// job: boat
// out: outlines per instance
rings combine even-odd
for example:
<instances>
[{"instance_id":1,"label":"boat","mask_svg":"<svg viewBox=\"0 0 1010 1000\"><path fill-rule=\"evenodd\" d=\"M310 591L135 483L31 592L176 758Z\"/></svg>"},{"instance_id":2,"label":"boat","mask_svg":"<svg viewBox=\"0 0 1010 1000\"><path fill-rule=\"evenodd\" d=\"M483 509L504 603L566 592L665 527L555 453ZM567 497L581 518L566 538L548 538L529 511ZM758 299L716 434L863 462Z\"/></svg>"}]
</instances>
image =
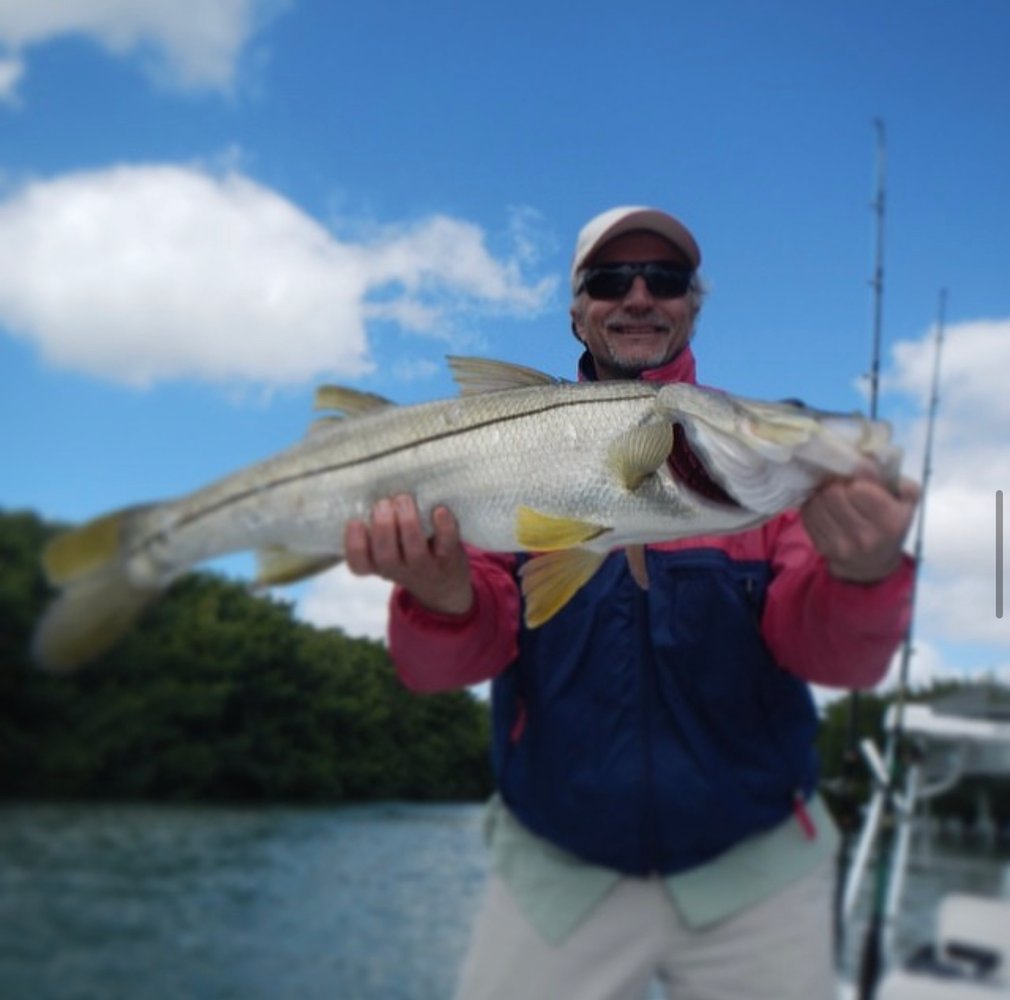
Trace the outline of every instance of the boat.
<instances>
[{"instance_id":1,"label":"boat","mask_svg":"<svg viewBox=\"0 0 1010 1000\"><path fill-rule=\"evenodd\" d=\"M967 779L1010 775L1010 698L1005 689L984 685L962 690L928 704L896 704L888 711L884 725L889 750L900 748L903 781L899 792L894 783L894 760L884 760L873 741L865 740L860 747L875 786L869 801L853 861L844 884L842 918L850 923L870 865L871 854L876 853L876 902L880 910L875 943L868 934L856 982L844 982L840 996L862 1000L989 1000L1010 995L1010 900L957 891L943 897L936 908L934 937L903 956L896 955L895 938L911 861L911 845L916 832L929 836L927 803ZM994 839L1000 834L985 796L979 798L982 835ZM926 863L936 863L930 852ZM871 946L877 953L866 955Z\"/></svg>"}]
</instances>

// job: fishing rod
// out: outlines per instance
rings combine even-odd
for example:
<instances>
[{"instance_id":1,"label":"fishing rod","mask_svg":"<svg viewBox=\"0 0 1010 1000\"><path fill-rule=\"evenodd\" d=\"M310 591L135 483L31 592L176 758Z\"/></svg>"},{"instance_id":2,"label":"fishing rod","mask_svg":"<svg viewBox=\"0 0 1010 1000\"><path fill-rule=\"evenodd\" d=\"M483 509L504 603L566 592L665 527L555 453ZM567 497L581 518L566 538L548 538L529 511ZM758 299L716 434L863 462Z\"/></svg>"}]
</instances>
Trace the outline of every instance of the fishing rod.
<instances>
[{"instance_id":1,"label":"fishing rod","mask_svg":"<svg viewBox=\"0 0 1010 1000\"><path fill-rule=\"evenodd\" d=\"M927 425L918 515L913 552L917 573L913 576L911 602L914 610L916 592L923 547L924 526L927 494L932 471L932 452L936 418L939 402L940 363L944 337L947 291L941 288L938 304L931 391L927 416ZM904 694L907 687L912 650L912 627L910 623L903 646L899 678L899 692L902 696L897 705L900 713L896 719L896 730L900 730L903 724Z\"/></svg>"},{"instance_id":2,"label":"fishing rod","mask_svg":"<svg viewBox=\"0 0 1010 1000\"><path fill-rule=\"evenodd\" d=\"M944 335L947 292L943 288L939 296L931 388L927 414L927 424L919 505L913 552L916 569L912 582L910 604L913 613L902 644L897 693L883 761L882 817L876 812L872 821L880 823L880 836L871 913L865 936L859 971L858 1000L872 1000L889 952L903 885L904 863L907 855L914 803L912 789L902 805L901 830L896 835L897 787L901 771L904 736L904 717L909 685L910 664L914 652L913 637L914 612L922 559L927 492L932 471L932 454L939 395L940 365ZM893 865L895 856L902 858L902 865Z\"/></svg>"},{"instance_id":3,"label":"fishing rod","mask_svg":"<svg viewBox=\"0 0 1010 1000\"><path fill-rule=\"evenodd\" d=\"M877 134L876 171L876 196L872 205L876 220L876 240L874 269L871 285L873 292L873 326L870 380L870 419L877 419L878 412L880 360L882 337L882 316L884 281L884 238L886 207L886 131L883 119L877 118L873 121Z\"/></svg>"},{"instance_id":4,"label":"fishing rod","mask_svg":"<svg viewBox=\"0 0 1010 1000\"><path fill-rule=\"evenodd\" d=\"M840 839L836 865L835 891L833 905L834 943L836 963L841 965L845 948L845 924L844 893L851 863L852 842L859 824L859 813L855 787L861 769L859 724L860 698L858 690L852 689L848 697L847 732L838 785L837 819L840 830ZM875 196L870 205L875 217L875 248L873 274L869 282L873 292L872 305L872 347L869 380L869 403L870 419L877 419L881 360L884 277L884 241L886 206L886 129L882 118L875 118L873 122L877 138L875 164Z\"/></svg>"}]
</instances>

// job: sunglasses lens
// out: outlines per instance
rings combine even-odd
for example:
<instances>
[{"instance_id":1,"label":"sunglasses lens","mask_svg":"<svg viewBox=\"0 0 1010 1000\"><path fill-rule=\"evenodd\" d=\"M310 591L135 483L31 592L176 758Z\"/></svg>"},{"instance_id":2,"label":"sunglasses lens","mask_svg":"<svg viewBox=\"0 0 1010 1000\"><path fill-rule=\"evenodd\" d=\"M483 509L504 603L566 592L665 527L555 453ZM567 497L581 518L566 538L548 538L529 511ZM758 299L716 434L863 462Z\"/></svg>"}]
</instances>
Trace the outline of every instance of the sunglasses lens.
<instances>
[{"instance_id":1,"label":"sunglasses lens","mask_svg":"<svg viewBox=\"0 0 1010 1000\"><path fill-rule=\"evenodd\" d=\"M651 271L646 271L644 276L648 290L655 298L679 298L687 293L690 283L690 273L671 268L657 267Z\"/></svg>"},{"instance_id":2,"label":"sunglasses lens","mask_svg":"<svg viewBox=\"0 0 1010 1000\"><path fill-rule=\"evenodd\" d=\"M651 295L661 299L677 298L686 294L690 285L691 272L661 264L622 264L591 269L586 272L583 281L583 288L592 299L613 301L623 298L630 289L635 277L642 276Z\"/></svg>"},{"instance_id":3,"label":"sunglasses lens","mask_svg":"<svg viewBox=\"0 0 1010 1000\"><path fill-rule=\"evenodd\" d=\"M587 273L584 283L584 288L591 298L601 300L616 300L624 297L631 286L634 276L623 270L611 269L597 269Z\"/></svg>"}]
</instances>

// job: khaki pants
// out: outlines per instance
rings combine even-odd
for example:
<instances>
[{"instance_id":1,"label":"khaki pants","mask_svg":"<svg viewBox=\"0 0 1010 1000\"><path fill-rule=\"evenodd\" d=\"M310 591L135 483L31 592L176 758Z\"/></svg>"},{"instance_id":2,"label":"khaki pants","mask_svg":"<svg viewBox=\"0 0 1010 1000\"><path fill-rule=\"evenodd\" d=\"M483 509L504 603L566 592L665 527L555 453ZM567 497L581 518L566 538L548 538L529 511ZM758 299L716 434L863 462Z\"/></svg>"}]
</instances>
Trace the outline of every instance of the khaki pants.
<instances>
[{"instance_id":1,"label":"khaki pants","mask_svg":"<svg viewBox=\"0 0 1010 1000\"><path fill-rule=\"evenodd\" d=\"M670 1000L834 1000L836 994L831 947L831 893L833 866L829 863L781 892L705 929L692 930L683 923L664 885L657 879L623 878L561 946L548 945L525 920L503 881L492 875L462 972L455 1000L643 1000L651 982L658 979Z\"/></svg>"}]
</instances>

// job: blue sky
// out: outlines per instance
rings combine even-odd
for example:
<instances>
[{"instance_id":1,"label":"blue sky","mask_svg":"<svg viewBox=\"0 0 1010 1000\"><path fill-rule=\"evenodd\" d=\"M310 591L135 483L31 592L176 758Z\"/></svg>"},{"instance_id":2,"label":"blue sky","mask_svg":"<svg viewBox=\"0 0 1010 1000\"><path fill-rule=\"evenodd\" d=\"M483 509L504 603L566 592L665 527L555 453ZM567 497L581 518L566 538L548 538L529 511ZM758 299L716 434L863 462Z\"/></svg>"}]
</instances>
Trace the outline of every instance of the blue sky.
<instances>
[{"instance_id":1,"label":"blue sky","mask_svg":"<svg viewBox=\"0 0 1010 1000\"><path fill-rule=\"evenodd\" d=\"M444 354L477 352L571 375L576 351L567 326L566 272L575 232L592 214L619 203L655 204L679 215L699 237L711 290L695 343L702 380L745 395L801 398L828 409L866 407L860 379L870 365L876 117L888 126L883 414L892 419L917 477L938 292L949 288L943 398L929 504L916 677L955 671L1010 673L1010 619L994 615L994 490L1010 490L1010 409L1004 386L1010 349L1010 8L998 0L813 3L744 1L486 5L229 0L0 0L0 506L74 520L138 500L176 494L297 440L308 422L313 384L336 379L408 402L451 394ZM303 615L374 634L381 630L383 588L336 572L295 593Z\"/></svg>"}]
</instances>

